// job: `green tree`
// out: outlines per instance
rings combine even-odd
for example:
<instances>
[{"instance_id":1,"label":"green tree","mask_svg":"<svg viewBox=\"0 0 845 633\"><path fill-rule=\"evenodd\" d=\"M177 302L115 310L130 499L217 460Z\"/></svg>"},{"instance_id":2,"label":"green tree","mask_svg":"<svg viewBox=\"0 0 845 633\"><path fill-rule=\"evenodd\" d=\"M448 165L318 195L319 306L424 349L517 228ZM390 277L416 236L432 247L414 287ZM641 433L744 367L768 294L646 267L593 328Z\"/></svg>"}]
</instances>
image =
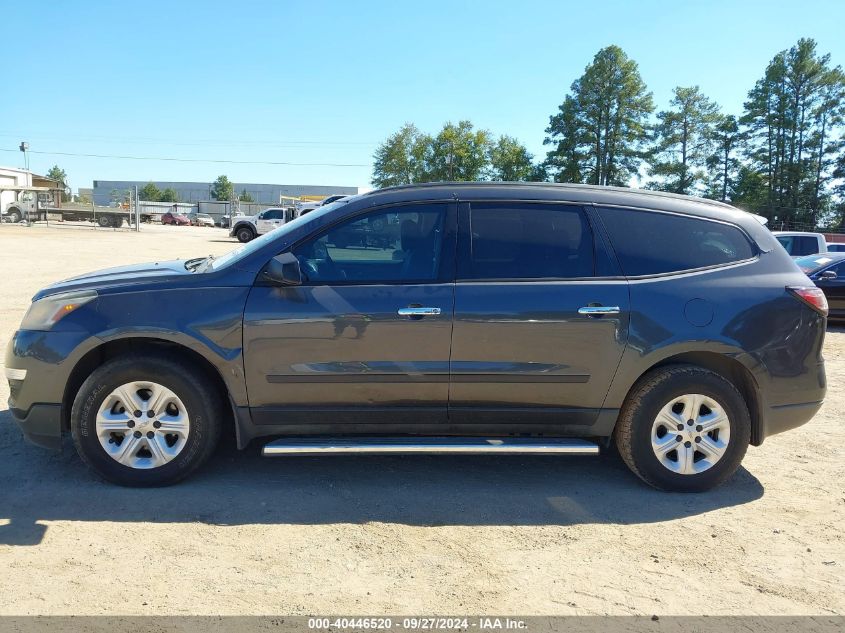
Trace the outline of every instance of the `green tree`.
<instances>
[{"instance_id":1,"label":"green tree","mask_svg":"<svg viewBox=\"0 0 845 633\"><path fill-rule=\"evenodd\" d=\"M534 173L533 157L524 146L512 137L504 135L489 147L489 160L490 164L489 175L492 180L503 181L526 181L531 179Z\"/></svg>"},{"instance_id":2,"label":"green tree","mask_svg":"<svg viewBox=\"0 0 845 633\"><path fill-rule=\"evenodd\" d=\"M555 181L587 182L602 185L626 185L639 168L643 156L642 147L647 138L647 122L654 109L651 93L647 91L636 64L617 46L610 46L600 50L585 70L584 74L571 85L571 93L559 108L558 114L551 116L546 143L558 145L547 157L547 165L556 168Z\"/></svg>"},{"instance_id":3,"label":"green tree","mask_svg":"<svg viewBox=\"0 0 845 633\"><path fill-rule=\"evenodd\" d=\"M821 95L817 107L813 113L815 129L808 143L813 153L811 164L815 164L815 173L812 178L810 198L810 207L817 221L825 202L826 197L825 189L831 178L840 183L845 173L838 168L845 157L842 153L845 139L834 137L833 130L840 130L845 118L845 74L839 66L826 70L820 80ZM841 224L841 214L836 223L837 226Z\"/></svg>"},{"instance_id":4,"label":"green tree","mask_svg":"<svg viewBox=\"0 0 845 633\"><path fill-rule=\"evenodd\" d=\"M61 197L63 202L66 202L70 200L70 196L68 192L67 176L66 172L57 165L54 165L47 173L46 177L59 183L62 189Z\"/></svg>"},{"instance_id":5,"label":"green tree","mask_svg":"<svg viewBox=\"0 0 845 633\"><path fill-rule=\"evenodd\" d=\"M47 172L46 177L59 183L64 187L67 183L67 176L66 172L57 165L55 165Z\"/></svg>"},{"instance_id":6,"label":"green tree","mask_svg":"<svg viewBox=\"0 0 845 633\"><path fill-rule=\"evenodd\" d=\"M527 180L531 182L545 182L549 180L549 174L547 165L544 163L540 163L532 165L531 172Z\"/></svg>"},{"instance_id":7,"label":"green tree","mask_svg":"<svg viewBox=\"0 0 845 633\"><path fill-rule=\"evenodd\" d=\"M244 202L254 202L254 198L249 194L245 188L244 188L240 194L239 195L239 201Z\"/></svg>"},{"instance_id":8,"label":"green tree","mask_svg":"<svg viewBox=\"0 0 845 633\"><path fill-rule=\"evenodd\" d=\"M725 116L721 115L718 122L713 128L712 135L714 148L712 153L708 156L706 161L708 172L708 188L705 197L718 200L725 201L732 199L733 186L736 180L740 162L736 155L737 147L742 141L742 135L739 130L737 119L732 115Z\"/></svg>"},{"instance_id":9,"label":"green tree","mask_svg":"<svg viewBox=\"0 0 845 633\"><path fill-rule=\"evenodd\" d=\"M553 173L555 182L574 183L579 183L583 182L589 156L584 147L590 142L580 125L578 115L579 111L577 99L569 94L559 108L559 114L551 116L550 125L545 132L550 135L545 138L544 144L554 144L555 148L547 153L547 157L544 166Z\"/></svg>"},{"instance_id":10,"label":"green tree","mask_svg":"<svg viewBox=\"0 0 845 633\"><path fill-rule=\"evenodd\" d=\"M746 165L742 165L738 171L731 197L731 203L747 211L763 215L767 206L768 191L765 176L758 171Z\"/></svg>"},{"instance_id":11,"label":"green tree","mask_svg":"<svg viewBox=\"0 0 845 633\"><path fill-rule=\"evenodd\" d=\"M790 227L795 224L815 224L819 219L833 176L833 167L839 143L829 141L842 116L843 100L843 75L839 67L831 68L829 55L818 55L816 41L802 38L792 47L777 54L768 65L764 75L749 92L742 121L750 136L746 154L749 165L763 177L766 188L766 201L760 212L781 226Z\"/></svg>"},{"instance_id":12,"label":"green tree","mask_svg":"<svg viewBox=\"0 0 845 633\"><path fill-rule=\"evenodd\" d=\"M149 181L139 192L139 198L142 200L156 202L161 200L162 193L155 183Z\"/></svg>"},{"instance_id":13,"label":"green tree","mask_svg":"<svg viewBox=\"0 0 845 633\"><path fill-rule=\"evenodd\" d=\"M426 181L476 181L482 178L488 165L488 157L490 145L490 133L485 130L476 130L470 121L462 120L457 125L447 122L438 135L431 140L426 160L427 166Z\"/></svg>"},{"instance_id":14,"label":"green tree","mask_svg":"<svg viewBox=\"0 0 845 633\"><path fill-rule=\"evenodd\" d=\"M178 193L174 189L170 188L165 188L161 193L159 200L162 202L179 202Z\"/></svg>"},{"instance_id":15,"label":"green tree","mask_svg":"<svg viewBox=\"0 0 845 633\"><path fill-rule=\"evenodd\" d=\"M110 192L110 205L115 207L127 204L130 202L132 194L131 190L125 189L123 190L113 189Z\"/></svg>"},{"instance_id":16,"label":"green tree","mask_svg":"<svg viewBox=\"0 0 845 633\"><path fill-rule=\"evenodd\" d=\"M658 122L655 128L655 144L650 154L651 164L649 175L656 179L647 184L649 188L684 194L695 193L704 180L706 162L712 151L713 143L713 128L719 119L718 105L702 94L698 86L674 88L669 110L660 111L657 116Z\"/></svg>"},{"instance_id":17,"label":"green tree","mask_svg":"<svg viewBox=\"0 0 845 633\"><path fill-rule=\"evenodd\" d=\"M431 143L431 138L421 132L412 124L406 123L399 131L392 135L378 147L374 155L372 183L377 188L427 181L425 161L427 151Z\"/></svg>"},{"instance_id":18,"label":"green tree","mask_svg":"<svg viewBox=\"0 0 845 633\"><path fill-rule=\"evenodd\" d=\"M212 183L211 190L211 194L214 199L220 201L232 201L234 194L234 187L226 175L221 175Z\"/></svg>"}]
</instances>

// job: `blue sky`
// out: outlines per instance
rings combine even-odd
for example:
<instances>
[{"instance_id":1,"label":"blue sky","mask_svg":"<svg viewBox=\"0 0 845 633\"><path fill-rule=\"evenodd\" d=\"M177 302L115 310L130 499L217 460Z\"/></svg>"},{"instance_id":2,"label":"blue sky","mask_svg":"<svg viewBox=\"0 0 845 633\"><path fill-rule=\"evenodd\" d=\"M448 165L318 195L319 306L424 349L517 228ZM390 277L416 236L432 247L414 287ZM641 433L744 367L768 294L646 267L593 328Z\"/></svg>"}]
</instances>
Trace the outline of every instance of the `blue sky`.
<instances>
[{"instance_id":1,"label":"blue sky","mask_svg":"<svg viewBox=\"0 0 845 633\"><path fill-rule=\"evenodd\" d=\"M92 179L211 180L224 173L235 182L369 186L371 157L376 145L406 121L433 133L447 120L470 119L478 126L515 136L540 156L545 127L574 80L602 46L618 44L635 60L660 109L667 106L673 86L698 84L728 112L739 113L745 96L774 54L804 37L813 37L836 64L845 64L845 1L624 1L350 2L308 1L242 2L76 2L57 0L47 9L43 3L2 0L5 68L0 96L0 151L0 165L21 166L20 141L27 140L35 152L346 165L226 164L31 154L31 169L43 173L56 162L67 171L72 188L90 187ZM12 32L21 45L9 46Z\"/></svg>"}]
</instances>

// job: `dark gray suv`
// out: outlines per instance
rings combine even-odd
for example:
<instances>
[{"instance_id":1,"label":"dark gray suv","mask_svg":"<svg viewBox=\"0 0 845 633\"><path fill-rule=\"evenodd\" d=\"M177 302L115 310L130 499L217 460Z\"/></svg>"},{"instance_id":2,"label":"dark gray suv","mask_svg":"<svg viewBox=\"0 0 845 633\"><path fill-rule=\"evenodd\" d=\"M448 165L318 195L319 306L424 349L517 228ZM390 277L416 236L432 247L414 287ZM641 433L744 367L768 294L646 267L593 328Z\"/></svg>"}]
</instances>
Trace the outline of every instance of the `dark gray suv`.
<instances>
[{"instance_id":1,"label":"dark gray suv","mask_svg":"<svg viewBox=\"0 0 845 633\"><path fill-rule=\"evenodd\" d=\"M824 296L800 271L769 231L750 215L723 204L679 196L620 189L548 184L441 183L380 190L326 205L221 257L114 268L65 281L39 291L7 351L6 370L11 389L10 409L29 440L58 448L62 433L70 430L80 457L105 478L124 485L162 485L184 478L210 457L223 428L234 427L239 447L265 437L264 454L385 453L593 453L613 443L631 470L654 487L698 492L724 481L737 469L749 445L807 422L821 406L826 387L822 354L827 308Z\"/></svg>"}]
</instances>

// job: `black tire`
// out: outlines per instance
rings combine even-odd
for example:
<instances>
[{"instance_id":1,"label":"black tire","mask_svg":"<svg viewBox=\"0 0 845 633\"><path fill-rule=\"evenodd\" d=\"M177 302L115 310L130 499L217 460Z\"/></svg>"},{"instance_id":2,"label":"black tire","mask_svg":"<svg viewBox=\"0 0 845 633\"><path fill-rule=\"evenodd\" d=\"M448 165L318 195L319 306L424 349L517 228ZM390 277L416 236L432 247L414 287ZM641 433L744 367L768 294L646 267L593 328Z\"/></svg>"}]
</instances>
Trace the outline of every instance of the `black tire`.
<instances>
[{"instance_id":1,"label":"black tire","mask_svg":"<svg viewBox=\"0 0 845 633\"><path fill-rule=\"evenodd\" d=\"M21 211L16 208L9 210L7 214L10 219L11 223L19 223L22 219L22 215Z\"/></svg>"},{"instance_id":2,"label":"black tire","mask_svg":"<svg viewBox=\"0 0 845 633\"><path fill-rule=\"evenodd\" d=\"M138 355L127 355L109 361L95 370L82 385L73 403L71 414L71 430L76 449L82 460L101 477L116 484L133 487L149 487L170 485L188 476L208 460L217 445L221 432L223 401L202 371L182 361L164 356ZM99 408L107 396L116 388L129 382L145 380L155 381L173 391L184 404L190 417L190 430L185 446L177 456L164 465L149 469L137 469L121 464L107 454L101 445L96 432L96 418Z\"/></svg>"},{"instance_id":3,"label":"black tire","mask_svg":"<svg viewBox=\"0 0 845 633\"><path fill-rule=\"evenodd\" d=\"M102 215L97 218L97 222L99 226L104 228L112 226L112 221L110 216L106 215Z\"/></svg>"},{"instance_id":4,"label":"black tire","mask_svg":"<svg viewBox=\"0 0 845 633\"><path fill-rule=\"evenodd\" d=\"M694 365L675 365L653 370L644 375L632 388L623 406L614 433L615 444L623 460L633 473L653 487L664 490L682 492L702 492L721 484L737 470L745 454L750 441L751 423L747 405L742 396L733 384L715 372ZM730 439L721 458L706 470L693 474L682 474L674 472L662 464L653 451L651 443L652 427L659 412L668 403L680 396L693 393L702 394L716 401L728 416L730 429Z\"/></svg>"},{"instance_id":5,"label":"black tire","mask_svg":"<svg viewBox=\"0 0 845 633\"><path fill-rule=\"evenodd\" d=\"M251 227L245 226L241 226L236 231L236 236L239 242L244 243L248 242L255 238L255 231Z\"/></svg>"}]
</instances>

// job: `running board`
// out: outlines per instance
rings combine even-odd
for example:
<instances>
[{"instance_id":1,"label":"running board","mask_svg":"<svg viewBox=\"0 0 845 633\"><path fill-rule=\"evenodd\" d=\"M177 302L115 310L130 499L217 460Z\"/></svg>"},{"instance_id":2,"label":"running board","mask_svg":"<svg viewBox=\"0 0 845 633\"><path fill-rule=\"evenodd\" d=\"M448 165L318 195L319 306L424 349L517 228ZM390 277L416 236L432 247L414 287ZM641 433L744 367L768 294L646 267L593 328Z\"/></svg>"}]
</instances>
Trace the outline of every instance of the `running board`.
<instances>
[{"instance_id":1,"label":"running board","mask_svg":"<svg viewBox=\"0 0 845 633\"><path fill-rule=\"evenodd\" d=\"M599 454L599 446L585 440L570 438L485 438L463 437L346 437L342 438L285 438L276 440L265 445L262 451L262 456L337 454L343 453L372 454L402 454L417 453L440 454L450 453L477 454L548 454L593 455Z\"/></svg>"}]
</instances>

